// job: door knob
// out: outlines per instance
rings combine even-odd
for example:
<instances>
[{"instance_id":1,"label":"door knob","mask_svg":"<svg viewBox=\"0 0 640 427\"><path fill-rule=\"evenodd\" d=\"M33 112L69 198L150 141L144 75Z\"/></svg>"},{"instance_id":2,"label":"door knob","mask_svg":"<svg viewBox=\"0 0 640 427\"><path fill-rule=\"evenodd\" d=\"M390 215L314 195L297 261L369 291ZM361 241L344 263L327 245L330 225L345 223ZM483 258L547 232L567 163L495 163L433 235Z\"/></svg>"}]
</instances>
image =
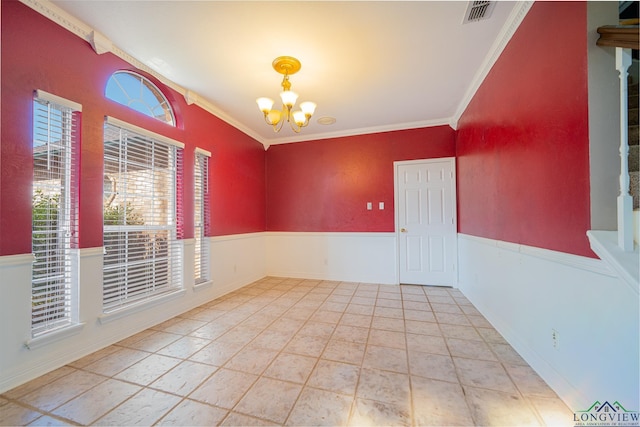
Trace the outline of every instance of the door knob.
<instances>
[{"instance_id":1,"label":"door knob","mask_svg":"<svg viewBox=\"0 0 640 427\"><path fill-rule=\"evenodd\" d=\"M405 233L408 231L404 228L402 228L401 227L400 232Z\"/></svg>"}]
</instances>

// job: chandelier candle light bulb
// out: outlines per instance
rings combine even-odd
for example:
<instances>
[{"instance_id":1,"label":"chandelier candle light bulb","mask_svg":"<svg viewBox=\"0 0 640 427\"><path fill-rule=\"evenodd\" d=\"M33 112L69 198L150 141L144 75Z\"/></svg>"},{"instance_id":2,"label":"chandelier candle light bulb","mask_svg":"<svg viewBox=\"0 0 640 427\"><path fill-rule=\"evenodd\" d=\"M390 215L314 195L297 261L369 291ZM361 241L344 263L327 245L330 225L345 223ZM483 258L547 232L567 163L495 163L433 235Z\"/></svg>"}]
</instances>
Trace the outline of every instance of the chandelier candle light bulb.
<instances>
[{"instance_id":1,"label":"chandelier candle light bulb","mask_svg":"<svg viewBox=\"0 0 640 427\"><path fill-rule=\"evenodd\" d=\"M301 69L301 62L295 58L287 56L283 56L275 59L272 64L273 68L279 73L284 75L281 85L283 90L280 94L283 106L281 110L273 110L274 101L270 98L262 97L256 100L259 109L263 114L266 123L272 126L275 132L279 132L282 126L285 121L289 122L291 129L296 133L300 132L301 128L307 126L311 117L315 113L316 104L308 101L300 103L300 109L292 113L292 109L296 103L298 94L290 90L291 84L288 77Z\"/></svg>"}]
</instances>

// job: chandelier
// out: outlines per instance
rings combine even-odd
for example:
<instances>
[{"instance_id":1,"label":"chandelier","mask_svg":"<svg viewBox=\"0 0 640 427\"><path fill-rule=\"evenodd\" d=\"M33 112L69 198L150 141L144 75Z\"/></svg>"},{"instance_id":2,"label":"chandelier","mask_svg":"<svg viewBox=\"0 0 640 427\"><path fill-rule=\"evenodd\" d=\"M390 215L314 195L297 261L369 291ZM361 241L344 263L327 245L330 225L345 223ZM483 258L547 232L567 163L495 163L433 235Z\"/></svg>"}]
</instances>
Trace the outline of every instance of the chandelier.
<instances>
[{"instance_id":1,"label":"chandelier","mask_svg":"<svg viewBox=\"0 0 640 427\"><path fill-rule=\"evenodd\" d=\"M273 61L272 65L276 72L284 75L281 85L283 90L280 94L283 106L281 110L272 110L274 102L272 99L264 97L258 98L256 101L260 110L264 115L265 122L273 127L274 132L279 132L285 121L289 122L291 128L294 132L299 133L301 129L309 124L309 120L315 111L316 104L312 102L302 102L299 110L291 112L298 98L298 94L290 90L291 84L289 80L289 76L294 74L300 70L301 64L298 59L288 56L282 56L277 58Z\"/></svg>"}]
</instances>

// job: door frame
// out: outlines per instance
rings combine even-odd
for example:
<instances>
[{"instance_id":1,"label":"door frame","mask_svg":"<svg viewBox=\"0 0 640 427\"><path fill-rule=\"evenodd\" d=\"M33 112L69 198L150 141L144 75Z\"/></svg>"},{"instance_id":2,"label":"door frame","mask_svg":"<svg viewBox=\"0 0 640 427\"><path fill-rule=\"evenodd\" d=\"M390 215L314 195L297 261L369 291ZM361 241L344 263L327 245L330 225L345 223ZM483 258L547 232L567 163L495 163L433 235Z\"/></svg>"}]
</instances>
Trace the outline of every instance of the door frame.
<instances>
[{"instance_id":1,"label":"door frame","mask_svg":"<svg viewBox=\"0 0 640 427\"><path fill-rule=\"evenodd\" d=\"M396 260L395 264L396 274L396 283L400 285L400 261L399 214L398 170L400 166L406 165L432 163L437 163L450 162L453 175L452 192L453 204L453 218L455 233L454 248L456 263L453 286L457 288L459 279L459 258L457 240L458 229L457 224L457 182L456 157L442 157L440 158L434 158L398 161L393 161L394 171L394 216L395 244Z\"/></svg>"}]
</instances>

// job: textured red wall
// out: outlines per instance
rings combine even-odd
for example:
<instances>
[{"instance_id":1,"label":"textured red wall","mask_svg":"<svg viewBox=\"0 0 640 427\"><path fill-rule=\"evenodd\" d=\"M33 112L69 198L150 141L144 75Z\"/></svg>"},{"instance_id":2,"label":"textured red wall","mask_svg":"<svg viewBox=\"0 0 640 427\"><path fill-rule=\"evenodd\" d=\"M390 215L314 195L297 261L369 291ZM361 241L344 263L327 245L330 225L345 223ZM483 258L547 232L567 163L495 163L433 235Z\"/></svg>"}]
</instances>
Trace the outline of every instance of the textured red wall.
<instances>
[{"instance_id":1,"label":"textured red wall","mask_svg":"<svg viewBox=\"0 0 640 427\"><path fill-rule=\"evenodd\" d=\"M589 161L586 2L536 2L477 92L459 122L457 135L459 231L463 233L593 257L585 232L590 228Z\"/></svg>"},{"instance_id":2,"label":"textured red wall","mask_svg":"<svg viewBox=\"0 0 640 427\"><path fill-rule=\"evenodd\" d=\"M448 126L435 127L356 136L271 146L267 152L267 231L347 232L390 232L394 230L394 203L393 161L443 157L453 157L455 153L455 132ZM373 202L373 211L366 210L366 202ZM378 202L385 202L385 210L378 210Z\"/></svg>"},{"instance_id":3,"label":"textured red wall","mask_svg":"<svg viewBox=\"0 0 640 427\"><path fill-rule=\"evenodd\" d=\"M2 0L1 29L1 78L0 213L0 255L31 253L31 176L32 102L34 89L40 89L82 104L81 161L79 247L102 247L102 140L104 116L109 115L185 143L185 197L185 238L193 236L193 150L198 146L213 153L210 169L212 218L212 233L216 235L262 231L265 227L265 198L264 194L265 154L262 145L196 106L187 104L181 95L156 82L175 107L179 127L173 128L104 98L104 89L109 76L118 69L133 69L130 65L111 54L97 55L87 43L19 2Z\"/></svg>"}]
</instances>

